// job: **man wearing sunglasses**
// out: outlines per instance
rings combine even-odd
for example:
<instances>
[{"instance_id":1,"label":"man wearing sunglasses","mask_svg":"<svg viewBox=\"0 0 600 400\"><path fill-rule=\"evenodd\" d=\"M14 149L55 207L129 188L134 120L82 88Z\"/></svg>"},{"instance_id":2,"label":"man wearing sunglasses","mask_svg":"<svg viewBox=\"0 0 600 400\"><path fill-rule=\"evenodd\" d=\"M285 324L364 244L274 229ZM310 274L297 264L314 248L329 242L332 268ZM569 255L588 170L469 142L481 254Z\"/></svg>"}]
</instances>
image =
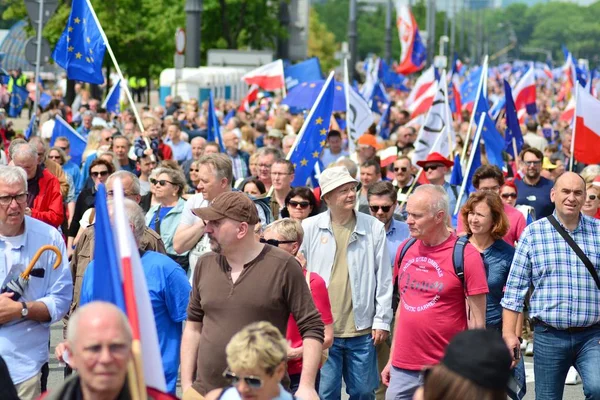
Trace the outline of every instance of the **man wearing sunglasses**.
<instances>
[{"instance_id":1,"label":"man wearing sunglasses","mask_svg":"<svg viewBox=\"0 0 600 400\"><path fill-rule=\"evenodd\" d=\"M454 163L454 162L441 155L440 153L432 152L425 160L419 161L416 164L423 169L427 179L432 184L442 186L447 193L449 198L449 209L451 214L454 212L459 194L459 187L446 181L446 177ZM461 208L466 202L468 196L463 196L460 203ZM456 228L456 222L453 217L452 225Z\"/></svg>"},{"instance_id":2,"label":"man wearing sunglasses","mask_svg":"<svg viewBox=\"0 0 600 400\"><path fill-rule=\"evenodd\" d=\"M414 182L416 170L411 160L408 156L399 156L395 162L394 160L393 169L395 178L393 183L397 190L398 194L398 202L401 202L405 204L408 197L408 192L414 183L413 191L419 184L418 182ZM403 217L406 217L404 209L402 211Z\"/></svg>"},{"instance_id":3,"label":"man wearing sunglasses","mask_svg":"<svg viewBox=\"0 0 600 400\"><path fill-rule=\"evenodd\" d=\"M304 239L301 249L305 254L309 269L323 278L328 287L334 321L334 341L329 353L329 358L321 370L319 393L322 399L340 398L342 376L351 399L374 399L379 382L377 367L376 345L385 341L389 334L392 317L392 273L390 255L388 251L384 224L372 216L355 211L359 182L352 178L346 167L328 167L319 177L322 198L330 210L303 221Z\"/></svg>"},{"instance_id":4,"label":"man wearing sunglasses","mask_svg":"<svg viewBox=\"0 0 600 400\"><path fill-rule=\"evenodd\" d=\"M269 321L284 334L290 314L296 320L303 339L303 366L297 397L309 400L317 399L315 380L319 365L324 337L324 326L319 313L315 307L300 266L295 257L281 249L260 243L255 238L254 229L259 220L257 208L245 193L228 191L219 195L207 206L192 210L205 224L205 231L209 238L212 251L200 258L194 273L187 322L184 330L181 351L181 381L184 399L197 397L196 392L204 396L209 391L227 384L221 374L226 368L225 347L234 334L250 323L260 321Z\"/></svg>"}]
</instances>

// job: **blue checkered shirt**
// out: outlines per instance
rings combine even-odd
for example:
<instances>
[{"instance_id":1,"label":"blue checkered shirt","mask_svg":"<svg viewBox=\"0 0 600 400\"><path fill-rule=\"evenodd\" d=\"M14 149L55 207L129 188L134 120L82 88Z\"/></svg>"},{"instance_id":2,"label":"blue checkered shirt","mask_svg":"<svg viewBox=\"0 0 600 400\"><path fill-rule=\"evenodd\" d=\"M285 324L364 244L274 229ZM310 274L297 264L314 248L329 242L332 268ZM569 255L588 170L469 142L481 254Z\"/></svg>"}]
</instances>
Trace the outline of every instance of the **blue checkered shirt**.
<instances>
[{"instance_id":1,"label":"blue checkered shirt","mask_svg":"<svg viewBox=\"0 0 600 400\"><path fill-rule=\"evenodd\" d=\"M526 228L518 242L501 305L505 308L518 312L522 312L525 296L530 286L534 287L530 302L530 317L539 319L557 329L564 329L572 327L586 327L600 323L600 291L584 264L545 217L533 223ZM582 215L575 230L570 231L563 226L600 273L600 220ZM558 219L555 211L554 216Z\"/></svg>"}]
</instances>

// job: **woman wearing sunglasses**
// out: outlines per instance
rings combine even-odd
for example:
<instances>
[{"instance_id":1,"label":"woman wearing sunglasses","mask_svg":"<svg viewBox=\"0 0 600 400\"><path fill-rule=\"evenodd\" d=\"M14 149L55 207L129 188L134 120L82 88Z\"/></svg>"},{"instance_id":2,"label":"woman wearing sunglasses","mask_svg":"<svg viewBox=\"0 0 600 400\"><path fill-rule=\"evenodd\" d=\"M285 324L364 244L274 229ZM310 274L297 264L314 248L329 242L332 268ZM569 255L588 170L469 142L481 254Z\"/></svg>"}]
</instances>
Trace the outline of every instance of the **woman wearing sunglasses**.
<instances>
[{"instance_id":1,"label":"woman wearing sunglasses","mask_svg":"<svg viewBox=\"0 0 600 400\"><path fill-rule=\"evenodd\" d=\"M188 252L178 254L173 247L173 239L176 229L180 222L185 202L182 196L186 185L185 181L185 177L182 171L161 167L154 171L156 178L152 177L150 181L154 198L158 203L152 206L146 214L146 225L157 232L161 237L165 246L167 255L181 266L187 272L189 267Z\"/></svg>"},{"instance_id":2,"label":"woman wearing sunglasses","mask_svg":"<svg viewBox=\"0 0 600 400\"><path fill-rule=\"evenodd\" d=\"M600 182L595 184L588 184L586 188L586 200L582 208L581 212L585 215L596 218L600 219L600 186Z\"/></svg>"},{"instance_id":3,"label":"woman wearing sunglasses","mask_svg":"<svg viewBox=\"0 0 600 400\"><path fill-rule=\"evenodd\" d=\"M502 186L500 190L500 196L503 203L513 206L523 214L528 224L535 220L535 210L530 206L521 204L517 205L516 202L518 193L517 188L513 180L507 180Z\"/></svg>"},{"instance_id":4,"label":"woman wearing sunglasses","mask_svg":"<svg viewBox=\"0 0 600 400\"><path fill-rule=\"evenodd\" d=\"M319 214L316 198L310 188L302 186L304 187L300 187L292 188L286 197L285 202L285 206L281 212L282 218L288 217L301 222L305 219L313 216Z\"/></svg>"},{"instance_id":5,"label":"woman wearing sunglasses","mask_svg":"<svg viewBox=\"0 0 600 400\"><path fill-rule=\"evenodd\" d=\"M197 188L198 185L200 180L199 169L200 163L196 160L190 164L189 175L190 178L188 184L189 187L188 194L193 194L198 193Z\"/></svg>"},{"instance_id":6,"label":"woman wearing sunglasses","mask_svg":"<svg viewBox=\"0 0 600 400\"><path fill-rule=\"evenodd\" d=\"M75 208L71 222L69 226L68 245L67 250L70 257L76 244L75 238L78 237L78 233L83 230L95 220L95 216L91 211L85 212L94 207L97 188L100 183L105 183L109 175L115 171L113 164L103 159L96 158L91 164L88 171L94 186L84 188L80 193L75 204Z\"/></svg>"},{"instance_id":7,"label":"woman wearing sunglasses","mask_svg":"<svg viewBox=\"0 0 600 400\"><path fill-rule=\"evenodd\" d=\"M228 368L222 375L231 382L231 386L209 392L205 398L207 400L215 400L219 399L228 400L250 399L255 400L292 400L293 396L284 389L280 383L285 374L286 366L287 343L278 329L268 322L251 323L232 337L226 348L226 356Z\"/></svg>"}]
</instances>

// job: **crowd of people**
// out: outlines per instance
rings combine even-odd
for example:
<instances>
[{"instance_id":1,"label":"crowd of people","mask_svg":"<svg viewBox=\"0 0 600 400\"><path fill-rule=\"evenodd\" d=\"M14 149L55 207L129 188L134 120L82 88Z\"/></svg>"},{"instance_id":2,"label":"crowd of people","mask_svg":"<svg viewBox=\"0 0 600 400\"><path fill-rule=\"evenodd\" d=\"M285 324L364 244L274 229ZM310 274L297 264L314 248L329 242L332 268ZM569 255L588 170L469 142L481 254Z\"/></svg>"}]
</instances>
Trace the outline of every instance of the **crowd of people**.
<instances>
[{"instance_id":1,"label":"crowd of people","mask_svg":"<svg viewBox=\"0 0 600 400\"><path fill-rule=\"evenodd\" d=\"M130 109L116 115L108 112L78 83L75 103L65 104L60 90L36 119L38 134L27 139L3 128L5 166L0 166L0 273L3 283L0 298L0 388L1 399L130 399L127 378L132 336L127 320L117 307L93 299L94 257L96 198L100 184L106 188L111 218L114 181L121 180L129 223L138 246L152 304L168 393L175 396L180 382L183 399L293 399L341 399L342 381L350 399L483 399L522 398L526 388L523 352L534 353L536 399L561 399L568 373L580 376L586 398L599 398L600 324L600 166L575 163L569 173L571 132L547 102L549 88L540 86L537 121L531 117L523 127L525 144L515 160L507 159L506 169L485 163L472 174L473 194L461 196L459 188L448 181L455 162L438 152L413 165L411 157L420 127L402 106L405 94L391 91L390 140L384 141L373 126L358 139L355 152L350 152L347 135L336 115L332 118L320 159L325 167L315 183L293 187L296 166L286 158L304 123L303 114L291 114L278 97L262 96L253 107L242 109L232 101L218 100L215 109L220 119L222 143L207 141L207 102L168 96L163 104L141 110L141 127ZM57 358L66 364L64 385L48 387L49 326L63 319L65 340L54 348ZM72 162L69 138L52 136L56 115L61 115L88 141L80 163ZM44 245L55 246L55 252L43 252L27 281L17 279ZM396 145L399 154L392 164L382 166L377 150ZM455 121L459 153L468 124ZM549 143L542 131L549 125L559 133ZM498 87L490 83L491 95L498 94Z\"/></svg>"}]
</instances>

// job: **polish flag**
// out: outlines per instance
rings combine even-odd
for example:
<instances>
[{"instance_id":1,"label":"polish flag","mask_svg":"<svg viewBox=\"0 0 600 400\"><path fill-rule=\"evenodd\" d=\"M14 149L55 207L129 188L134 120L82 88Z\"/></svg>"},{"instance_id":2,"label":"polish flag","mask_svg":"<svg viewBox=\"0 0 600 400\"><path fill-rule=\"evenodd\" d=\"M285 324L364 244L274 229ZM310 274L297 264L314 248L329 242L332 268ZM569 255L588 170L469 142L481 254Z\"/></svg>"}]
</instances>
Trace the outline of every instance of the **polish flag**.
<instances>
[{"instance_id":1,"label":"polish flag","mask_svg":"<svg viewBox=\"0 0 600 400\"><path fill-rule=\"evenodd\" d=\"M413 119L418 116L424 114L429 110L433 103L436 93L437 89L437 85L431 84L423 94L419 96L416 100L407 107L407 109L410 113L410 118Z\"/></svg>"},{"instance_id":2,"label":"polish flag","mask_svg":"<svg viewBox=\"0 0 600 400\"><path fill-rule=\"evenodd\" d=\"M600 163L600 132L600 101L595 98L580 85L577 82L576 107L576 112L575 126L573 130L573 151L574 159L585 164L596 164Z\"/></svg>"},{"instance_id":3,"label":"polish flag","mask_svg":"<svg viewBox=\"0 0 600 400\"><path fill-rule=\"evenodd\" d=\"M405 108L410 106L426 94L432 86L435 94L436 80L435 73L433 65L432 66L424 72L417 80L405 102Z\"/></svg>"},{"instance_id":4,"label":"polish flag","mask_svg":"<svg viewBox=\"0 0 600 400\"><path fill-rule=\"evenodd\" d=\"M166 382L163 367L153 310L149 295L149 292L137 245L134 239L125 211L123 188L120 179L115 179L114 184L114 209L115 241L117 245L117 250L121 263L122 285L124 294L126 313L129 319L132 331L134 343L139 343L141 356L143 357L143 375L144 384L162 392L166 392Z\"/></svg>"},{"instance_id":5,"label":"polish flag","mask_svg":"<svg viewBox=\"0 0 600 400\"><path fill-rule=\"evenodd\" d=\"M530 68L523 76L517 84L513 90L513 94L515 101L515 108L518 110L529 108L535 109L536 97L535 72L534 68ZM534 114L536 112L529 112L530 114Z\"/></svg>"},{"instance_id":6,"label":"polish flag","mask_svg":"<svg viewBox=\"0 0 600 400\"><path fill-rule=\"evenodd\" d=\"M393 163L397 158L398 154L398 150L397 146L391 146L389 147L381 150L377 152L377 156L379 157L380 161L380 165L381 167L385 167Z\"/></svg>"},{"instance_id":7,"label":"polish flag","mask_svg":"<svg viewBox=\"0 0 600 400\"><path fill-rule=\"evenodd\" d=\"M572 98L569 101L560 117L560 121L565 121L570 123L574 120L573 119L575 112L575 103L576 103L574 98Z\"/></svg>"},{"instance_id":8,"label":"polish flag","mask_svg":"<svg viewBox=\"0 0 600 400\"><path fill-rule=\"evenodd\" d=\"M254 84L249 88L249 91L245 97L241 102L240 106L237 111L241 111L250 112L250 105L254 102L255 102L258 96L259 90L259 89L258 85Z\"/></svg>"},{"instance_id":9,"label":"polish flag","mask_svg":"<svg viewBox=\"0 0 600 400\"><path fill-rule=\"evenodd\" d=\"M283 63L281 59L279 59L270 63L248 72L241 79L249 85L257 85L264 90L271 91L284 88L285 86L285 81Z\"/></svg>"}]
</instances>

